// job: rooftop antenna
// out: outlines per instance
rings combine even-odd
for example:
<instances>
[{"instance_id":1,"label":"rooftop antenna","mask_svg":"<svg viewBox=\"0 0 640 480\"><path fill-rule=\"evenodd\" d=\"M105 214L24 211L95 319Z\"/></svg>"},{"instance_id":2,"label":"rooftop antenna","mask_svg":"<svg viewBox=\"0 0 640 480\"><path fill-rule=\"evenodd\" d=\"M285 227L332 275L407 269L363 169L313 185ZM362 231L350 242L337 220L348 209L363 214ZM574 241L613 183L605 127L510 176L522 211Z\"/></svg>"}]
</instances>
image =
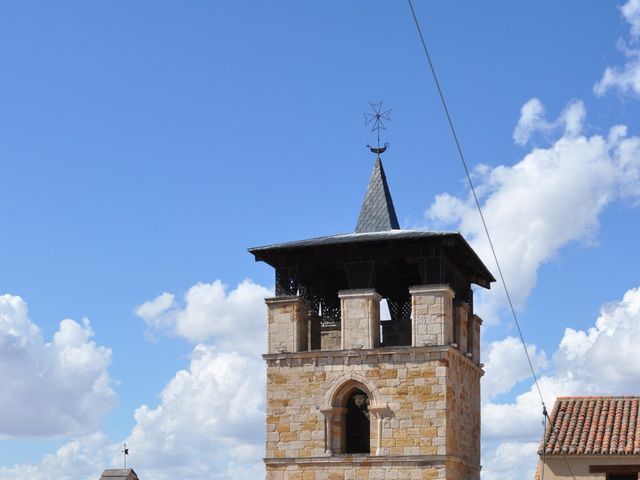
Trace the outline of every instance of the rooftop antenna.
<instances>
[{"instance_id":1,"label":"rooftop antenna","mask_svg":"<svg viewBox=\"0 0 640 480\"><path fill-rule=\"evenodd\" d=\"M123 449L121 453L123 454L124 466L125 471L126 469L126 459L129 453L129 450L127 446L126 441L123 445Z\"/></svg>"},{"instance_id":2,"label":"rooftop antenna","mask_svg":"<svg viewBox=\"0 0 640 480\"><path fill-rule=\"evenodd\" d=\"M380 144L380 130L385 130L386 128L382 120L391 121L389 116L391 109L385 111L383 108L383 102L376 103L370 103L373 113L364 113L366 126L372 125L371 131L377 133L377 145L374 147L370 145L367 145L371 152L376 154L378 159L381 154L385 152L389 146L389 143L384 143L383 147Z\"/></svg>"}]
</instances>

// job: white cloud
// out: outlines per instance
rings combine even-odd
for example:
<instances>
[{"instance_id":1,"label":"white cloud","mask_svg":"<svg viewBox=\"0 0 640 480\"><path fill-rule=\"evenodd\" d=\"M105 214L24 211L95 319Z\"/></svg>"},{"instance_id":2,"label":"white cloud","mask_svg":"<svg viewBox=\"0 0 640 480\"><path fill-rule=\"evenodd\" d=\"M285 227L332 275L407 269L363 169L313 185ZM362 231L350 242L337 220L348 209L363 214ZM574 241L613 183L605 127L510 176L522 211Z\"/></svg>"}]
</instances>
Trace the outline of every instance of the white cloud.
<instances>
[{"instance_id":1,"label":"white cloud","mask_svg":"<svg viewBox=\"0 0 640 480\"><path fill-rule=\"evenodd\" d=\"M582 132L583 125L586 118L586 111L582 101L571 101L561 114L560 119L560 125L565 129L564 136L567 137L574 137L580 135Z\"/></svg>"},{"instance_id":2,"label":"white cloud","mask_svg":"<svg viewBox=\"0 0 640 480\"><path fill-rule=\"evenodd\" d=\"M176 478L195 478L252 480L265 477L262 460L264 445L264 404L265 374L262 362L257 355L251 356L219 352L212 346L196 345L193 351L189 368L178 372L162 391L159 405L154 408L144 405L135 410L135 426L126 440L129 450L128 464L145 480L172 480ZM55 454L47 454L39 464L24 464L0 468L0 480L47 480L53 478L60 480L95 480L105 468L122 468L121 442L113 442L101 432L74 439L60 447Z\"/></svg>"},{"instance_id":3,"label":"white cloud","mask_svg":"<svg viewBox=\"0 0 640 480\"><path fill-rule=\"evenodd\" d=\"M484 165L475 170L477 189L488 225L516 306L522 307L536 283L537 273L541 265L553 259L564 246L575 241L592 242L596 237L601 213L611 202L622 200L636 203L640 197L640 137L628 135L626 126L613 126L607 135L584 135L583 128L586 116L583 102L571 101L556 120L546 120L543 103L534 98L523 106L520 119L514 133L514 140L524 146L537 132L551 143L546 147L533 149L516 165L491 168ZM639 385L640 366L628 359L634 357L633 340L640 335L640 290L628 291L621 301L604 307L593 328L583 331L568 328L551 359L533 345L528 346L538 376L546 404L551 408L556 397L561 395L630 394L629 385ZM522 471L533 472L537 461L536 450L542 434L542 407L537 389L531 382L531 376L519 340L509 337L487 345L485 357L487 375L483 380L482 426L483 436L483 480L498 478L523 478ZM455 226L469 239L491 270L496 270L472 197L464 199L444 194L439 196L426 213L432 221ZM496 292L476 294L476 308L490 324L505 302L499 287ZM500 401L499 396L514 393L515 387L521 388L524 381L526 389L511 401Z\"/></svg>"},{"instance_id":4,"label":"white cloud","mask_svg":"<svg viewBox=\"0 0 640 480\"><path fill-rule=\"evenodd\" d=\"M589 391L624 394L638 393L635 386L640 385L640 363L628 360L637 357L637 340L640 336L640 287L626 292L622 300L605 306L602 310L594 326L587 331L575 330L568 327L553 360L557 369L572 377L580 379Z\"/></svg>"},{"instance_id":5,"label":"white cloud","mask_svg":"<svg viewBox=\"0 0 640 480\"><path fill-rule=\"evenodd\" d=\"M621 67L607 67L600 81L594 85L594 92L598 95L603 95L611 89L616 89L624 94L640 97L640 48L637 47L640 42L640 0L630 0L620 8L623 16L630 26L630 42L628 43L621 39L618 40L618 48L628 59L626 63Z\"/></svg>"},{"instance_id":6,"label":"white cloud","mask_svg":"<svg viewBox=\"0 0 640 480\"><path fill-rule=\"evenodd\" d=\"M242 281L235 289L228 291L228 287L219 280L209 283L199 283L191 287L184 297L183 306L179 305L172 294L164 293L138 307L135 311L151 328L180 336L194 342L214 340L219 347L231 351L262 352L266 344L265 319L267 314L263 299L273 294L270 290L249 280Z\"/></svg>"},{"instance_id":7,"label":"white cloud","mask_svg":"<svg viewBox=\"0 0 640 480\"><path fill-rule=\"evenodd\" d=\"M483 439L506 441L540 441L542 430L542 406L536 386L532 384L529 389L516 397L515 401L502 403L484 402L482 406L482 417ZM586 386L581 380L574 377L566 372L559 371L552 375L539 377L539 384L548 408L551 409L556 396L590 394L582 389Z\"/></svg>"},{"instance_id":8,"label":"white cloud","mask_svg":"<svg viewBox=\"0 0 640 480\"><path fill-rule=\"evenodd\" d=\"M135 313L147 323L151 327L155 329L172 329L174 321L173 316L175 305L175 295L165 292L153 299L144 303L135 309Z\"/></svg>"},{"instance_id":9,"label":"white cloud","mask_svg":"<svg viewBox=\"0 0 640 480\"><path fill-rule=\"evenodd\" d=\"M193 351L189 369L177 372L161 393L161 402L155 409L144 405L135 411L136 425L126 442L131 448L130 462L147 478L160 480L178 478L227 478L252 479L263 476L262 458L264 445L264 411L265 369L261 358L257 355L243 355L236 353L222 352L213 346L197 345Z\"/></svg>"},{"instance_id":10,"label":"white cloud","mask_svg":"<svg viewBox=\"0 0 640 480\"><path fill-rule=\"evenodd\" d=\"M637 358L636 338L640 338L640 287L626 292L621 300L604 306L593 326L586 331L567 328L553 357L551 373L540 378L540 388L550 410L556 397L570 395L606 395L637 394L637 387L640 383L640 365L631 359ZM484 402L482 409L483 440L486 445L497 444L497 451L487 447L484 452L488 459L483 462L488 465L506 462L510 451L516 456L518 445L539 442L542 437L542 419L540 399L536 387L532 384L528 390L517 396L513 402L498 403ZM523 468L534 468L537 460L536 455L520 456ZM505 355L503 369L510 370L513 359ZM483 473L483 479L498 478L492 474L485 478ZM501 369L500 365L496 363L494 368ZM503 445L510 445L501 450Z\"/></svg>"},{"instance_id":11,"label":"white cloud","mask_svg":"<svg viewBox=\"0 0 640 480\"><path fill-rule=\"evenodd\" d=\"M28 465L22 464L11 467L0 467L0 480L77 480L81 479L96 480L103 469L105 458L115 453L119 446L112 445L104 434L98 432L82 436L61 446L54 454L46 454L40 464L34 465Z\"/></svg>"},{"instance_id":12,"label":"white cloud","mask_svg":"<svg viewBox=\"0 0 640 480\"><path fill-rule=\"evenodd\" d=\"M197 284L190 288L181 306L173 294L165 293L137 308L136 312L151 328L183 336L190 340L207 337L209 344L200 343L194 346L188 369L178 371L161 392L157 406L141 405L135 412L135 426L125 440L130 450L128 462L142 478L150 480L172 480L176 478L196 478L253 480L263 478L265 367L260 355L264 348L265 317L264 297L271 295L271 290L246 280L229 292L220 280L209 284ZM64 445L54 455L46 455L40 464L0 468L0 480L82 479L95 480L104 468L119 468L122 460L120 453L122 442L114 442L100 433L75 439ZM78 344L82 338L75 329L62 328L56 338L67 343ZM17 324L23 330L32 331L28 325Z\"/></svg>"},{"instance_id":13,"label":"white cloud","mask_svg":"<svg viewBox=\"0 0 640 480\"><path fill-rule=\"evenodd\" d=\"M131 460L152 479L193 478L229 478L252 479L263 476L262 456L264 445L264 415L265 367L260 355L266 348L266 309L263 298L273 295L270 290L247 279L231 290L219 280L210 283L198 283L189 289L180 304L171 293L164 293L136 309L136 313L153 329L180 336L192 341L208 341L194 346L189 369L177 372L161 393L161 402L155 409L144 405L135 411L136 425L127 441L131 448Z\"/></svg>"},{"instance_id":14,"label":"white cloud","mask_svg":"<svg viewBox=\"0 0 640 480\"><path fill-rule=\"evenodd\" d=\"M640 39L640 0L628 0L628 2L620 8L621 11L625 19L630 25L630 33L633 40L637 40Z\"/></svg>"},{"instance_id":15,"label":"white cloud","mask_svg":"<svg viewBox=\"0 0 640 480\"><path fill-rule=\"evenodd\" d=\"M638 394L635 386L640 385L640 364L628 360L637 357L637 338L640 338L640 287L626 292L621 300L604 306L594 325L586 331L567 328L552 359L549 373L539 379L541 390L545 397L545 402L550 409L556 397L566 395L591 395ZM538 434L535 426L541 419L541 405L535 384L530 389L516 397L515 401L510 403L497 403L485 402L483 406L483 432L489 439L527 439ZM513 358L507 354L499 358L505 363L501 365L497 361L492 364L496 371L512 371Z\"/></svg>"},{"instance_id":16,"label":"white cloud","mask_svg":"<svg viewBox=\"0 0 640 480\"><path fill-rule=\"evenodd\" d=\"M0 436L50 436L92 431L103 416L113 408L116 399L107 370L111 359L111 351L91 340L93 334L88 320L84 319L81 323L68 319L62 320L51 342L45 343L39 328L29 319L26 301L17 296L0 295L0 377L3 383L0 392Z\"/></svg>"},{"instance_id":17,"label":"white cloud","mask_svg":"<svg viewBox=\"0 0 640 480\"><path fill-rule=\"evenodd\" d=\"M518 383L531 378L531 372L520 340L514 337L507 337L501 340L489 343L486 347L487 352L484 356L485 360L485 373L482 383L483 397L488 398L494 398L509 391ZM527 349L536 373L547 366L548 361L544 351L538 351L535 345L527 345Z\"/></svg>"},{"instance_id":18,"label":"white cloud","mask_svg":"<svg viewBox=\"0 0 640 480\"><path fill-rule=\"evenodd\" d=\"M538 98L532 98L521 107L521 114L513 134L514 141L520 145L524 145L529 139L534 132L541 130L547 131L551 128L548 122L546 122L544 118L545 110L543 105Z\"/></svg>"},{"instance_id":19,"label":"white cloud","mask_svg":"<svg viewBox=\"0 0 640 480\"><path fill-rule=\"evenodd\" d=\"M478 191L486 220L516 306L522 306L535 285L539 267L554 258L560 249L572 241L591 241L598 229L598 219L605 207L618 198L638 200L640 192L640 137L628 137L626 127L614 126L607 137L598 135L588 136L580 134L585 116L584 107L581 102L571 102L558 119L552 122L542 121L548 125L563 125L563 133L549 147L534 149L513 166L483 167L476 170ZM492 271L497 272L477 211L471 197L463 199L445 193L438 196L427 212L427 217L433 222L460 230ZM497 288L492 292L477 292L478 312L490 323L495 321L497 307L505 304L501 289Z\"/></svg>"},{"instance_id":20,"label":"white cloud","mask_svg":"<svg viewBox=\"0 0 640 480\"><path fill-rule=\"evenodd\" d=\"M491 451L490 455L484 456L482 474L482 480L512 480L533 479L535 471L535 465L531 466L530 462L523 462L524 459L536 458L536 453L538 446L538 442L506 442L501 444Z\"/></svg>"},{"instance_id":21,"label":"white cloud","mask_svg":"<svg viewBox=\"0 0 640 480\"><path fill-rule=\"evenodd\" d=\"M220 279L210 283L198 283L187 291L182 302L178 302L174 294L164 293L138 307L135 312L153 329L180 336L194 342L204 342L194 346L189 369L178 372L162 392L160 405L154 408L143 405L135 411L136 425L127 441L131 448L131 459L152 478L254 478L264 474L261 459L264 446L264 411L265 369L260 355L266 348L266 309L263 298L273 295L270 290L247 279L230 291Z\"/></svg>"},{"instance_id":22,"label":"white cloud","mask_svg":"<svg viewBox=\"0 0 640 480\"><path fill-rule=\"evenodd\" d=\"M576 101L570 102L555 121L548 121L545 117L545 109L540 100L534 97L524 104L521 108L521 114L514 130L513 137L516 144L521 145L525 145L535 133L539 132L547 135L559 129L563 129L565 137L572 137L580 135L586 115L584 104L580 101Z\"/></svg>"},{"instance_id":23,"label":"white cloud","mask_svg":"<svg viewBox=\"0 0 640 480\"><path fill-rule=\"evenodd\" d=\"M619 48L624 53L628 60L622 67L606 67L602 77L594 86L594 91L597 95L602 96L610 90L615 88L622 94L640 97L640 50L628 47L623 42L619 42Z\"/></svg>"}]
</instances>

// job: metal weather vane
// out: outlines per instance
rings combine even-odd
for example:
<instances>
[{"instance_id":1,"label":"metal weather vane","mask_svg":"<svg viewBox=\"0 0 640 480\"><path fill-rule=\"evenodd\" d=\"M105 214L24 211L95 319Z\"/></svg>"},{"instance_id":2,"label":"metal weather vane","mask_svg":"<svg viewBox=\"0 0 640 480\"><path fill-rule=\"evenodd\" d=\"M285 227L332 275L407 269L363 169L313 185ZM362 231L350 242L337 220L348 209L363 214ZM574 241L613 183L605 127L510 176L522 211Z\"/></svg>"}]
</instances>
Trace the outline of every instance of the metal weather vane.
<instances>
[{"instance_id":1,"label":"metal weather vane","mask_svg":"<svg viewBox=\"0 0 640 480\"><path fill-rule=\"evenodd\" d=\"M382 153L390 146L386 142L381 148L380 143L380 130L385 130L386 128L382 120L391 121L389 116L391 109L385 111L383 108L383 102L381 101L378 103L369 103L374 113L364 113L366 126L372 125L371 131L377 133L377 145L374 147L367 145L372 152L379 156Z\"/></svg>"},{"instance_id":2,"label":"metal weather vane","mask_svg":"<svg viewBox=\"0 0 640 480\"><path fill-rule=\"evenodd\" d=\"M121 453L123 454L124 466L125 471L126 469L126 459L129 454L129 450L127 446L126 441L123 445L123 449Z\"/></svg>"}]
</instances>

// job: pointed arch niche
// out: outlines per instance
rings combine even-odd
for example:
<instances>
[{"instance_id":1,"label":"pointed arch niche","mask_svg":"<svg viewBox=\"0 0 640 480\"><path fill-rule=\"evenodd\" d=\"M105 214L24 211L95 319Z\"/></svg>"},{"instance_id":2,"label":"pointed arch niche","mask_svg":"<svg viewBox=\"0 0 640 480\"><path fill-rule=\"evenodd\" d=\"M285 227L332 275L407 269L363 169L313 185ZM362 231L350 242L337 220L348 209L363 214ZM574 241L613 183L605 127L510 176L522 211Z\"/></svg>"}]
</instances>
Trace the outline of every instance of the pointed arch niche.
<instances>
[{"instance_id":1,"label":"pointed arch niche","mask_svg":"<svg viewBox=\"0 0 640 480\"><path fill-rule=\"evenodd\" d=\"M325 420L325 451L327 455L346 454L375 455L384 454L382 447L382 438L383 420L391 415L387 405L381 406L378 400L378 394L374 386L365 380L358 378L350 378L338 384L328 392L324 406L321 410Z\"/></svg>"}]
</instances>

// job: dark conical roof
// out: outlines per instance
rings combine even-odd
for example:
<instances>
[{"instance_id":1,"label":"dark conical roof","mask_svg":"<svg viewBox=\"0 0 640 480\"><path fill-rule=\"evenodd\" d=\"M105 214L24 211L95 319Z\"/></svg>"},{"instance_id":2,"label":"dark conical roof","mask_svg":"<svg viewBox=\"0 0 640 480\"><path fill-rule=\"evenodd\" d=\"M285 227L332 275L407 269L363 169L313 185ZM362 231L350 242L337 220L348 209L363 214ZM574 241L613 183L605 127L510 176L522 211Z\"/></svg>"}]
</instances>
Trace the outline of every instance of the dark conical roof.
<instances>
[{"instance_id":1,"label":"dark conical roof","mask_svg":"<svg viewBox=\"0 0 640 480\"><path fill-rule=\"evenodd\" d=\"M377 157L375 164L368 186L364 201L361 208L355 231L357 233L361 233L378 232L399 229L399 225L384 171L380 157Z\"/></svg>"}]
</instances>

